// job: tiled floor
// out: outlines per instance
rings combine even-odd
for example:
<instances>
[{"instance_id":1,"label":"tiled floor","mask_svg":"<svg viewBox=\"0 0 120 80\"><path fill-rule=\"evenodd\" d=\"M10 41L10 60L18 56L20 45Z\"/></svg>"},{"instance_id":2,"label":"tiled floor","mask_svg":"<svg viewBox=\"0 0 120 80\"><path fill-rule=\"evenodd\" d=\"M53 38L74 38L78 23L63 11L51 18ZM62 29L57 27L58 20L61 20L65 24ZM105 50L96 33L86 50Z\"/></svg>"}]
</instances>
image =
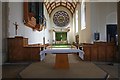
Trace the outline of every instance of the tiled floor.
<instances>
[{"instance_id":1,"label":"tiled floor","mask_svg":"<svg viewBox=\"0 0 120 80\"><path fill-rule=\"evenodd\" d=\"M27 64L28 63L24 64L23 64L19 63L21 64L6 64L2 66L2 78L19 78L19 73L29 65L29 63Z\"/></svg>"},{"instance_id":2,"label":"tiled floor","mask_svg":"<svg viewBox=\"0 0 120 80\"><path fill-rule=\"evenodd\" d=\"M105 64L107 65L103 64L105 65L99 64L97 64L97 66L104 70L106 72L110 75L110 78L118 78L118 73L119 75L118 68L118 64L113 65L109 65Z\"/></svg>"},{"instance_id":3,"label":"tiled floor","mask_svg":"<svg viewBox=\"0 0 120 80\"><path fill-rule=\"evenodd\" d=\"M2 73L3 71L2 76L4 78L19 78L19 73L30 64L7 64L3 66ZM118 70L118 65L114 65L110 66L112 65L101 64L97 64L98 68L99 67L109 74L110 74L110 78L118 78L118 73L119 75Z\"/></svg>"},{"instance_id":4,"label":"tiled floor","mask_svg":"<svg viewBox=\"0 0 120 80\"><path fill-rule=\"evenodd\" d=\"M5 78L19 78L20 77L19 74L22 70L26 68L30 63L19 63L21 64L18 63L16 64L6 64L2 66L2 77ZM114 64L115 65L102 64L98 62L96 63L95 64L110 75L110 78L117 78L114 80L120 80L118 79L119 75L119 72L118 71L120 70L120 66L118 69L119 64L118 66L118 63ZM71 56L69 56L69 58L73 58L69 60L71 61L69 62L75 62L75 60L72 60L74 58ZM49 60L49 62L54 62L54 58L53 60ZM52 56L48 56L48 58L50 57ZM52 57L54 57L53 55ZM75 57L74 59L76 59Z\"/></svg>"}]
</instances>

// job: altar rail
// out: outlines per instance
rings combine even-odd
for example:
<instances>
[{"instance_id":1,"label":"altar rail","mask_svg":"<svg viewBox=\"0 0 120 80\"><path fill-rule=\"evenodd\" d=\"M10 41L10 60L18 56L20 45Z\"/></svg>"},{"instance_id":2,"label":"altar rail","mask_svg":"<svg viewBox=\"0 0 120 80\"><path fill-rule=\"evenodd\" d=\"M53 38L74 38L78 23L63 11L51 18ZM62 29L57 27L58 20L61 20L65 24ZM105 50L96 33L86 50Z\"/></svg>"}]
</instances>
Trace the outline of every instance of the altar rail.
<instances>
[{"instance_id":1,"label":"altar rail","mask_svg":"<svg viewBox=\"0 0 120 80\"><path fill-rule=\"evenodd\" d=\"M66 40L62 41L55 41L55 44L68 44L68 41Z\"/></svg>"}]
</instances>

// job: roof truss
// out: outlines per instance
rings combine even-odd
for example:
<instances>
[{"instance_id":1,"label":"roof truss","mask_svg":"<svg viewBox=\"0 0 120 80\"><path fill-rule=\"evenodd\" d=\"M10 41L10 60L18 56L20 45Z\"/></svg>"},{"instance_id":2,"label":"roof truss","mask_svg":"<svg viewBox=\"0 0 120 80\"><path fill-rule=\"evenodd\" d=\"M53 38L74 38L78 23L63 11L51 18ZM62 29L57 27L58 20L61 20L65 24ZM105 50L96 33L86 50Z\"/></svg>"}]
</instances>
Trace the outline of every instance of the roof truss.
<instances>
[{"instance_id":1,"label":"roof truss","mask_svg":"<svg viewBox=\"0 0 120 80\"><path fill-rule=\"evenodd\" d=\"M53 10L57 7L61 6L65 7L73 14L75 11L75 9L77 5L78 0L44 0L45 4L46 7L49 14L51 14Z\"/></svg>"}]
</instances>

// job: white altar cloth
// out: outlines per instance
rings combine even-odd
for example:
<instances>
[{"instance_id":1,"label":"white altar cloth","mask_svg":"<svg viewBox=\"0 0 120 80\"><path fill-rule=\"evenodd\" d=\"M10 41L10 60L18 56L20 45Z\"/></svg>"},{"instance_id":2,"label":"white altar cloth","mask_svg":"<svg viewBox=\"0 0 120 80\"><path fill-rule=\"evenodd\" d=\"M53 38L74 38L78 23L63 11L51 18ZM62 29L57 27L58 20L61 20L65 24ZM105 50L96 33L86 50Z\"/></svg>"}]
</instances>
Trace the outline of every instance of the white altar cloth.
<instances>
[{"instance_id":1,"label":"white altar cloth","mask_svg":"<svg viewBox=\"0 0 120 80\"><path fill-rule=\"evenodd\" d=\"M56 54L59 53L63 54L62 53L64 54L65 53L71 54L69 53L79 53L79 56L83 61L84 57L84 51L83 51L79 49L71 49L73 48L67 49L68 48L59 49L53 48L55 49L46 49L40 52L40 58L41 56L40 60L42 61L45 57L45 53L55 54L54 53Z\"/></svg>"}]
</instances>

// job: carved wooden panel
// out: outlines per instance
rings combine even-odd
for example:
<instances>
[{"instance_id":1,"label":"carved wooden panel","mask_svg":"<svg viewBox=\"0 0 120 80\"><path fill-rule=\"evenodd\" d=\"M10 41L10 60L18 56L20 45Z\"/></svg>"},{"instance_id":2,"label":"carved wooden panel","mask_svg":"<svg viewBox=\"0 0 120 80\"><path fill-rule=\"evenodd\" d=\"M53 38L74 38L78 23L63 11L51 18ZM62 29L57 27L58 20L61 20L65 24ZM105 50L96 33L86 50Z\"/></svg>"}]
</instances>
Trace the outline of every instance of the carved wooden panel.
<instances>
[{"instance_id":1,"label":"carved wooden panel","mask_svg":"<svg viewBox=\"0 0 120 80\"><path fill-rule=\"evenodd\" d=\"M40 31L44 29L42 28L46 26L46 21L44 16L43 3L44 2L24 2L24 7L23 5L24 11L24 24L29 27L33 29L33 30L37 30Z\"/></svg>"}]
</instances>

